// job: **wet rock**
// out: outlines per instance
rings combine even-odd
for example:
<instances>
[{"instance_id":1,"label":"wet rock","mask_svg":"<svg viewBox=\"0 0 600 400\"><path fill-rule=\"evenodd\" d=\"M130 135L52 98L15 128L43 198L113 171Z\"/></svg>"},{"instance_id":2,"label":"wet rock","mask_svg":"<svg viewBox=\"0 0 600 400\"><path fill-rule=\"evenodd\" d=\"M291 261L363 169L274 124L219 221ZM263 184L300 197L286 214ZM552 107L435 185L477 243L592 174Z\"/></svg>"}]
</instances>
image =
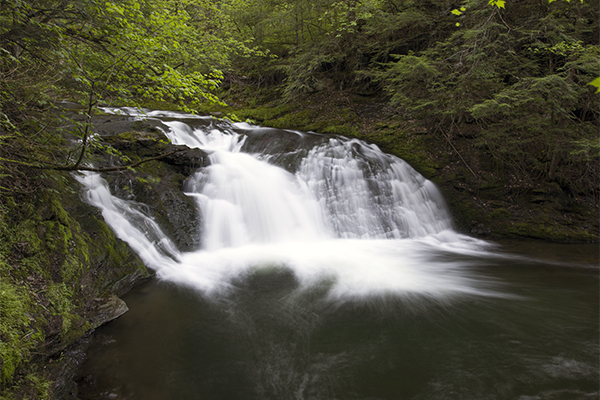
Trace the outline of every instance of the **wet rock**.
<instances>
[{"instance_id":1,"label":"wet rock","mask_svg":"<svg viewBox=\"0 0 600 400\"><path fill-rule=\"evenodd\" d=\"M186 149L169 155L162 158L162 161L173 167L178 172L188 177L200 168L208 165L208 157L207 153L199 149L192 149L186 148ZM175 148L180 149L186 146L172 146Z\"/></svg>"},{"instance_id":2,"label":"wet rock","mask_svg":"<svg viewBox=\"0 0 600 400\"><path fill-rule=\"evenodd\" d=\"M98 116L94 118L93 125L93 132L101 136L112 135L119 135L123 133L132 131L161 134L169 128L157 119L152 119L140 120L130 116L109 115L107 116Z\"/></svg>"},{"instance_id":3,"label":"wet rock","mask_svg":"<svg viewBox=\"0 0 600 400\"><path fill-rule=\"evenodd\" d=\"M119 317L124 314L129 310L125 302L114 294L112 294L105 298L97 298L93 300L98 304L94 314L90 318L92 326L92 330Z\"/></svg>"}]
</instances>

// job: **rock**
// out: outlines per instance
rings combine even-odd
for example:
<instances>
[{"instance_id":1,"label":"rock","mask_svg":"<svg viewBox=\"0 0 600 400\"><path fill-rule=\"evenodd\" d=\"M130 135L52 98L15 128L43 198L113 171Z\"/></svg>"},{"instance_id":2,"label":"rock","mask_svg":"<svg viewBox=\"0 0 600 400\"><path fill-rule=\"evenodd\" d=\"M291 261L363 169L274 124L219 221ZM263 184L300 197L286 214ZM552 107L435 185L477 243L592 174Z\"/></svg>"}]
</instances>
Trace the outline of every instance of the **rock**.
<instances>
[{"instance_id":1,"label":"rock","mask_svg":"<svg viewBox=\"0 0 600 400\"><path fill-rule=\"evenodd\" d=\"M93 315L89 317L92 327L91 329L95 329L100 326L118 318L129 310L125 302L114 294L112 294L104 298L98 298L93 300L99 304Z\"/></svg>"},{"instance_id":2,"label":"rock","mask_svg":"<svg viewBox=\"0 0 600 400\"><path fill-rule=\"evenodd\" d=\"M147 119L142 121L130 116L109 115L105 116L98 116L94 117L93 126L93 132L101 136L112 135L119 135L126 132L136 131L139 132L149 132L163 135L163 132L167 131L169 128L157 119Z\"/></svg>"}]
</instances>

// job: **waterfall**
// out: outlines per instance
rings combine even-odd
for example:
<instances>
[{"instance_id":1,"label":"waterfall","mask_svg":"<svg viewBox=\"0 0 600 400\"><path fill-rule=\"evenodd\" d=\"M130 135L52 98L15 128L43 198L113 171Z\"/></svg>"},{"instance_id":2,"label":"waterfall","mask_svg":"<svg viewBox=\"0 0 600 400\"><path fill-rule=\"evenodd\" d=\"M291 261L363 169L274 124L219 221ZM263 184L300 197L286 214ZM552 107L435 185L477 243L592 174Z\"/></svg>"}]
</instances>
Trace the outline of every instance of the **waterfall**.
<instances>
[{"instance_id":1,"label":"waterfall","mask_svg":"<svg viewBox=\"0 0 600 400\"><path fill-rule=\"evenodd\" d=\"M332 138L326 144L313 148L302 162L299 175L311 188L316 198L320 199L324 212L338 237L355 238L393 238L420 237L451 229L451 222L442 198L437 188L402 160L383 153L374 145L368 145L358 140L344 140L340 138Z\"/></svg>"},{"instance_id":2,"label":"waterfall","mask_svg":"<svg viewBox=\"0 0 600 400\"><path fill-rule=\"evenodd\" d=\"M207 123L195 128L179 120L162 121L169 129L165 133L173 143L201 149L209 153L210 165L197 171L184 188L186 194L194 198L203 217L202 248L196 252L179 253L154 222L137 207L135 202L122 200L111 195L105 181L96 174L87 174L78 178L85 188L87 201L100 208L106 221L122 240L126 241L161 278L196 288L208 294L223 293L233 290L235 280L259 270L283 268L292 270L299 285L303 288L326 283L333 297L362 297L384 292L424 294L442 296L453 293L489 293L484 290L474 288L468 275L458 262L443 262L443 252L479 252L485 243L454 233L443 199L436 187L403 161L359 140L289 131L266 130L246 124ZM262 152L246 143L257 138L269 138L270 150ZM294 145L277 144L278 137L287 135ZM285 159L283 167L274 163Z\"/></svg>"},{"instance_id":3,"label":"waterfall","mask_svg":"<svg viewBox=\"0 0 600 400\"><path fill-rule=\"evenodd\" d=\"M383 153L375 146L360 141L337 137L311 149L301 163L298 172L294 175L241 151L245 138L232 131L228 133L211 127L207 133L199 129L195 131L181 121L165 122L171 129L168 134L172 142L211 151L211 166L195 174L192 186L188 186L188 193L196 197L206 219L204 249L233 247L254 242L271 242L289 239L333 237L370 239L387 238L417 238L451 229L451 220L437 188L402 160Z\"/></svg>"}]
</instances>

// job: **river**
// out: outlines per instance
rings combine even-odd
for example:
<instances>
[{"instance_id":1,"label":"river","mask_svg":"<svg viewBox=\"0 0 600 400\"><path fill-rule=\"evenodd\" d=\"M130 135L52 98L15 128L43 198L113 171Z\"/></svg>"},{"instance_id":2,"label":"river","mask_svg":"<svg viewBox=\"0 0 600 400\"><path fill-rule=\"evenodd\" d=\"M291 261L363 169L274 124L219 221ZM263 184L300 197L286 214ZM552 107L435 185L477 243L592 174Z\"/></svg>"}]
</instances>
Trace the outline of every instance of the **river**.
<instances>
[{"instance_id":1,"label":"river","mask_svg":"<svg viewBox=\"0 0 600 400\"><path fill-rule=\"evenodd\" d=\"M598 245L563 245L523 241L487 242L456 233L438 189L402 161L360 141L301 132L275 130L243 124L230 124L199 118L196 124L162 113L167 134L172 142L200 148L210 153L211 165L198 171L183 190L198 202L202 248L183 254L134 203L114 197L100 175L80 176L87 200L101 209L106 222L158 273L156 279L131 291L124 299L131 311L98 331L78 380L81 399L471 399L599 399L599 346Z\"/></svg>"}]
</instances>

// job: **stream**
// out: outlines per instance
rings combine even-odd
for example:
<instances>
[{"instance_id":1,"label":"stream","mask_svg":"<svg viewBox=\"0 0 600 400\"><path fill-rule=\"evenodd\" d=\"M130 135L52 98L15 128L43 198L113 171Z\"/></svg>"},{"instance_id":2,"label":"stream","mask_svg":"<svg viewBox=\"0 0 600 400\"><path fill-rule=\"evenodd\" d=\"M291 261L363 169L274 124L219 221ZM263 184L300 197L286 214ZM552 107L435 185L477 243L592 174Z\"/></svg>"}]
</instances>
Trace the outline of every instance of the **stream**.
<instances>
[{"instance_id":1,"label":"stream","mask_svg":"<svg viewBox=\"0 0 600 400\"><path fill-rule=\"evenodd\" d=\"M210 154L210 165L197 171L182 190L197 202L201 248L182 253L135 201L115 198L105 180L98 174L79 175L86 201L100 209L106 222L156 273L156 278L123 297L131 310L116 321L98 329L78 378L80 400L105 399L362 399L599 399L599 297L597 244L565 245L523 241L486 242L456 232L439 190L403 161L361 141L337 136L263 128L243 123L233 124L202 117L162 112L142 114L122 108L134 118L162 118L167 136L174 143L200 148Z\"/></svg>"}]
</instances>

